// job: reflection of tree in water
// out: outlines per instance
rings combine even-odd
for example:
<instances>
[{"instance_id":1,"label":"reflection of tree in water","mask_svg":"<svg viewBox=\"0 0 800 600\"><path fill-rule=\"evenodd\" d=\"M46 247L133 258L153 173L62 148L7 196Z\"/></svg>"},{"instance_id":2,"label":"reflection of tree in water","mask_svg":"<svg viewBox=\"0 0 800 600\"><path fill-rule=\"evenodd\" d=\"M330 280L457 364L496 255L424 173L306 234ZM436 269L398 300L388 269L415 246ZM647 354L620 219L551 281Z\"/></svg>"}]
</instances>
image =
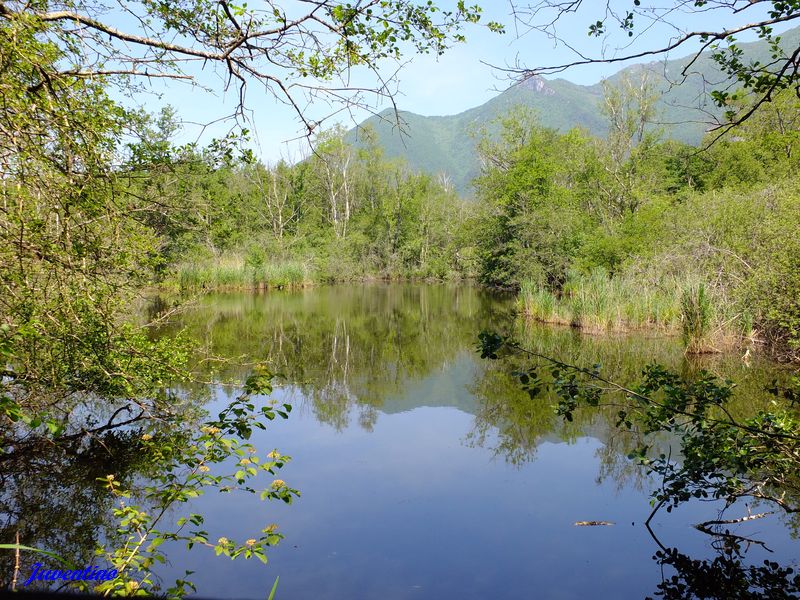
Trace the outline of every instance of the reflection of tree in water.
<instances>
[{"instance_id":1,"label":"reflection of tree in water","mask_svg":"<svg viewBox=\"0 0 800 600\"><path fill-rule=\"evenodd\" d=\"M607 481L613 481L618 492L627 486L639 491L645 491L651 489L653 480L642 467L628 458L631 450L639 445L639 440L633 437L633 432L612 427L609 431L607 437L602 438L603 444L595 451L599 461L599 470L596 482L600 484ZM653 451L658 452L659 447Z\"/></svg>"},{"instance_id":2,"label":"reflection of tree in water","mask_svg":"<svg viewBox=\"0 0 800 600\"><path fill-rule=\"evenodd\" d=\"M241 359L266 360L298 394L292 397L299 405L307 401L318 419L341 430L355 418L363 427L372 428L387 398L402 397L404 402L414 402L403 394L413 384L431 375L464 351L472 352L479 330L510 323L508 301L468 286L391 285L334 286L266 294L222 294L201 298L197 307L183 314L178 325L186 328L191 336L205 343L214 354L231 359L230 365L214 365L220 378L239 381L248 372ZM626 381L637 375L643 366L642 357L691 370L694 363L685 360L678 340L647 338L643 336L584 336L571 329L524 325L517 322L518 333L530 347L587 365L599 362ZM532 428L548 436L556 425L547 405L532 407L522 401L518 391L492 371L480 372L488 381L475 383L493 397L479 408L480 422L499 423L505 410L517 413L507 420L509 429L516 428L513 436L500 442L507 448L506 455L516 451L519 460L536 448L536 437ZM754 388L762 386L767 376L755 361L753 369L745 370L737 357L733 362L723 358L705 366ZM579 428L571 428L564 439L583 434ZM507 408L496 403L500 400L519 401Z\"/></svg>"},{"instance_id":3,"label":"reflection of tree in water","mask_svg":"<svg viewBox=\"0 0 800 600\"><path fill-rule=\"evenodd\" d=\"M776 562L765 560L761 564L749 565L744 561L747 547L740 542L730 539L725 539L716 545L718 553L713 559L695 559L681 552L676 548L663 548L656 552L653 558L662 570L662 580L652 598L662 598L666 600L692 600L699 599L728 600L795 599L800 597L800 577L795 568L783 566Z\"/></svg>"},{"instance_id":4,"label":"reflection of tree in water","mask_svg":"<svg viewBox=\"0 0 800 600\"><path fill-rule=\"evenodd\" d=\"M211 351L225 357L247 357L267 361L299 394L293 397L309 403L317 419L338 429L346 428L355 412L358 423L367 430L373 427L387 398L401 396L409 386L441 368L460 353L473 347L475 332L490 322L503 321L507 303L469 286L376 285L372 286L337 286L303 291L257 295L220 295L203 299L199 308L182 315L181 322L192 336L207 343ZM222 368L221 377L240 379L244 373L234 368Z\"/></svg>"},{"instance_id":5,"label":"reflection of tree in water","mask_svg":"<svg viewBox=\"0 0 800 600\"><path fill-rule=\"evenodd\" d=\"M645 524L659 549L653 557L663 572L654 597L675 599L800 598L800 577L793 567L769 560L754 564L746 559L747 552L755 547L771 552L766 543L731 531L728 527L768 516L773 512L751 514L737 519L723 519L721 515L737 504L737 498L751 497L781 508L789 517L788 527L794 534L800 509L795 497L797 473L786 472L787 456L773 464L765 461L757 464L749 488L746 484L740 493L733 485L727 494L716 493L715 482L729 480L740 472L727 467L723 460L725 447L705 464L712 476L705 480L705 471L697 465L696 455L686 451L699 438L690 436L716 430L698 417L687 426L682 438L678 426L655 429L645 421L656 411L643 415L641 424L630 413L632 400L625 396L612 400L588 393L605 388L619 390L617 383L631 388L636 379L624 363L605 360L602 377L585 368L581 373L591 377L593 388L580 382L573 387L575 366L588 364L581 347L543 347L540 339L528 339L520 352L502 353L494 342L503 338L482 333L482 356L492 358L486 372L494 371L493 382L504 381L512 387L510 394L499 398L497 382L487 386L485 377L474 387L482 402L479 416L491 419L490 423L476 422L476 429L484 440L487 428L496 427L500 442L496 449L515 464L532 456L538 443L547 439L540 426L542 419L531 419L526 428L517 421L536 413L530 409L541 404L553 406L557 401L570 426L577 425L582 433L602 440L600 480L612 475L618 482L634 476L640 465L624 458L631 449L642 447L642 433L648 434L649 452L661 456L651 464L665 463L679 473L687 473L697 490L678 478L668 478L674 471L652 469L652 475L660 474L664 479L655 485L655 508ZM718 519L695 525L697 530L710 537L716 556L696 558L660 543L648 524L657 510L669 500L666 511L692 497L725 502ZM728 418L733 414L749 417L774 400L764 385L766 381L750 377L733 401L717 387L711 387L708 396L718 391L725 404L721 409ZM678 381L686 383L686 389L665 375L669 390L688 403L693 392L701 396L707 388L693 382L713 381L703 370L710 366L683 359L678 366ZM761 443L769 449L772 443L782 449L794 447L783 436ZM669 432L675 433L676 453L655 450L654 446L670 447ZM581 408L569 401L586 390ZM618 408L619 423L626 422L622 432L613 418ZM566 440L564 426L556 425L556 432ZM711 365L714 370L726 367L721 361ZM677 368L663 358L653 361ZM761 476L770 469L775 469L775 476ZM592 350L592 358L603 356L601 351ZM540 378L540 373L555 384L549 385ZM668 373L657 366L651 373ZM649 434L653 431L661 431L656 438ZM762 489L778 484L780 489ZM675 481L688 487L675 486ZM663 406L653 401L656 408Z\"/></svg>"},{"instance_id":6,"label":"reflection of tree in water","mask_svg":"<svg viewBox=\"0 0 800 600\"><path fill-rule=\"evenodd\" d=\"M537 446L547 439L568 439L576 430L564 424L555 414L550 403L540 399L532 400L521 390L508 365L488 364L477 372L470 391L478 400L473 430L467 435L467 443L474 446L490 448L494 454L517 466L534 460Z\"/></svg>"},{"instance_id":7,"label":"reflection of tree in water","mask_svg":"<svg viewBox=\"0 0 800 600\"><path fill-rule=\"evenodd\" d=\"M113 473L123 479L134 476L144 468L146 460L141 454L138 442L139 433L132 431L108 431L89 437L81 437L69 442L55 444L51 439L30 437L7 444L10 451L0 456L0 539L7 542L15 539L18 532L21 545L52 549L81 567L92 564L95 549L105 529L113 520L111 513L113 499L97 478ZM0 554L0 588L10 586L15 557L10 551ZM30 573L32 563L42 562L42 557L28 553L21 553L21 573Z\"/></svg>"},{"instance_id":8,"label":"reflection of tree in water","mask_svg":"<svg viewBox=\"0 0 800 600\"><path fill-rule=\"evenodd\" d=\"M211 351L231 359L231 365L215 365L223 379L242 379L250 367L233 367L243 355L254 360L267 358L321 421L344 429L355 415L361 428L372 429L387 398L403 392L413 381L426 377L475 345L476 333L487 323L494 325L503 318L504 304L482 296L476 289L414 286L377 286L373 288L332 288L285 294L221 296L201 300L201 308L181 316L190 334L207 343ZM19 440L13 452L0 456L0 540L11 541L19 530L22 544L57 548L61 554L88 563L110 515L110 499L95 479L113 472L120 477L146 476L147 462L138 452L138 432L108 431L72 445L57 448L42 440ZM620 486L641 483L642 472L626 456L638 443L631 432L616 429L613 411L578 411L572 424L555 417L551 400L529 398L510 374L515 366L498 362L478 367L470 390L477 401L475 425L468 442L489 447L515 465L534 459L537 446L546 440L569 441L588 435L601 441L599 480L611 478ZM676 571L658 587L658 598L787 598L798 589L787 568L775 564L746 566L742 558L723 553L713 560L697 560L664 548L655 557L661 566ZM695 364L684 360L678 343L638 338L598 338L581 336L568 329L543 328L528 330L528 346L584 365L600 362L613 377L628 381L642 369L642 356L691 371ZM748 396L759 401L756 391L769 378L755 369L741 375L742 365L718 361L711 366L721 374L742 382ZM13 553L0 554L0 585L6 585L13 570ZM728 577L727 596L705 594L718 590L711 583L715 577ZM200 385L185 390L201 402L210 398L209 387ZM750 588L765 595L734 595Z\"/></svg>"},{"instance_id":9,"label":"reflection of tree in water","mask_svg":"<svg viewBox=\"0 0 800 600\"><path fill-rule=\"evenodd\" d=\"M645 481L643 472L626 457L641 444L639 431L616 427L617 411L608 407L593 409L584 408L574 413L574 422L565 422L555 414L556 397L551 391L532 398L522 389L514 373L531 367L531 359L522 356L510 355L482 364L470 389L478 401L475 426L468 438L470 443L483 447L490 446L496 454L517 465L534 460L537 446L544 441L573 441L579 437L593 437L604 444L597 452L600 459L599 482L612 478L620 488L627 485L641 486ZM776 374L774 363L756 362L748 368L737 356L687 357L678 339L637 335L586 335L568 327L556 327L517 321L514 328L515 339L534 352L576 365L600 364L605 375L613 381L626 382L637 381L646 363L656 363L677 369L689 379L703 369L736 381L738 395L729 408L734 415L751 414L756 409L769 406L773 398L764 389ZM653 443L652 453L668 452L670 442L665 437Z\"/></svg>"},{"instance_id":10,"label":"reflection of tree in water","mask_svg":"<svg viewBox=\"0 0 800 600\"><path fill-rule=\"evenodd\" d=\"M39 430L20 429L11 423L0 429L3 451L0 455L0 541L7 543L18 539L22 545L49 550L68 560L79 569L96 562L95 550L100 543L114 535L118 524L111 512L118 504L101 479L112 473L116 480L130 485L128 489L135 489L133 483L146 480L153 475L159 462L142 449L142 424L146 424L151 433L161 429L176 433L175 423L192 424L202 413L198 406L209 399L209 386L198 384L186 388L180 397L167 390L156 400L140 400L135 404L92 399L75 402L65 416L64 433L57 438L48 437ZM13 552L3 551L0 555L0 589L10 587L16 557ZM24 551L20 556L20 573L30 573L32 564L40 562L57 567L50 558ZM145 505L144 499L131 498L130 503Z\"/></svg>"},{"instance_id":11,"label":"reflection of tree in water","mask_svg":"<svg viewBox=\"0 0 800 600\"><path fill-rule=\"evenodd\" d=\"M531 399L519 386L518 379L509 375L515 368L494 360L476 378L473 390L479 401L474 427L468 438L469 443L488 448L511 464L518 465L534 460L538 444L555 439L569 441L588 434L603 443L596 453L600 462L598 483L611 478L619 489L631 486L637 489L651 490L656 481L641 466L628 458L629 453L641 443L634 433L615 427L615 413L606 409L577 411L573 422L567 424L554 415L552 404L544 398ZM652 598L678 599L753 600L764 598L777 599L800 598L800 577L793 568L771 561L749 566L745 560L746 551L760 542L740 537L718 527L701 529L712 538L712 546L719 554L713 558L693 558L674 548L666 548L656 539L660 548L652 559L662 568L663 579ZM669 442L664 436L661 447L652 448L653 453L665 452Z\"/></svg>"},{"instance_id":12,"label":"reflection of tree in water","mask_svg":"<svg viewBox=\"0 0 800 600\"><path fill-rule=\"evenodd\" d=\"M578 411L572 423L566 423L556 416L551 402L544 398L531 399L519 386L519 380L510 374L520 367L513 356L489 363L476 376L472 389L479 401L473 430L468 436L468 443L490 449L511 464L520 465L535 459L536 449L542 442L556 440L569 441L583 435L590 435L603 443L596 453L601 461L598 482L611 478L619 488L633 486L638 489L650 489L654 481L641 466L629 459L628 454L641 443L634 433L615 427L615 412L603 409ZM754 600L763 598L784 599L800 597L800 576L791 568L772 561L750 566L744 560L747 550L758 541L745 540L723 530L714 531L707 527L718 555L711 559L696 559L682 553L677 549L665 547L654 537L660 548L653 558L662 569L663 579L653 597L672 600L685 599ZM652 451L664 452L669 442L664 437L662 447Z\"/></svg>"}]
</instances>

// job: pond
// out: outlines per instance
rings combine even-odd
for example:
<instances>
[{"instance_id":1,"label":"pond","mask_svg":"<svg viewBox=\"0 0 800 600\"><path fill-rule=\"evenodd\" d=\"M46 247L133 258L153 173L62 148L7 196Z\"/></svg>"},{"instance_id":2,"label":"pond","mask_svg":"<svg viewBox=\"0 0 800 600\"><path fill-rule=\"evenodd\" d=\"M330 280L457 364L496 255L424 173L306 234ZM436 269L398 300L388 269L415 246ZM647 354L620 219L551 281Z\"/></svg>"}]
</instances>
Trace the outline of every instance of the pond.
<instances>
[{"instance_id":1,"label":"pond","mask_svg":"<svg viewBox=\"0 0 800 600\"><path fill-rule=\"evenodd\" d=\"M215 527L245 539L271 521L287 538L269 552L269 564L224 560L202 551L172 554L172 564L161 575L174 577L191 568L200 595L227 598L263 598L278 575L280 598L643 598L657 595L660 583L676 573L654 557L662 545L694 560L711 560L725 554L717 542L691 525L717 517L721 504L691 503L670 514L662 510L650 524L655 537L642 525L650 513L649 495L654 486L626 457L634 443L603 413L579 414L573 423L565 424L546 401L531 401L500 365L481 360L476 352L477 333L486 328L513 330L531 348L584 365L599 364L619 381L630 382L647 362L656 361L689 374L703 368L737 381L740 396L753 405L768 401L762 387L780 372L766 361L743 362L738 354L687 361L678 339L641 335L609 337L585 336L570 328L524 327L512 320L513 299L466 286L395 285L334 286L260 295L217 295L203 298L181 323L218 355L269 360L284 382L274 394L295 406L288 421L274 421L255 443L293 456L280 476L303 495L290 506L260 502L247 496L207 496L193 506L205 514L212 539ZM796 568L800 545L778 515L739 525L737 534L767 539L769 551L755 544L748 548L742 565L762 565L765 559ZM210 404L222 406L231 394L217 387ZM581 521L606 521L612 526L575 526ZM245 373L231 367L221 375L241 378Z\"/></svg>"},{"instance_id":2,"label":"pond","mask_svg":"<svg viewBox=\"0 0 800 600\"><path fill-rule=\"evenodd\" d=\"M692 527L718 517L724 503L691 502L670 513L659 511L648 528L643 524L651 512L650 493L658 485L626 457L637 445L629 432L617 429L613 412L580 410L571 423L556 416L548 398L531 400L501 361L482 360L476 350L478 333L485 329L512 332L527 348L587 367L598 362L612 379L629 384L648 362L659 362L689 376L705 369L738 382L734 412L746 413L771 401L764 386L785 373L767 360L731 354L688 360L678 339L654 335L588 336L570 328L527 325L513 318L513 298L468 286L376 284L257 294L217 294L203 297L158 335L172 335L183 328L212 354L230 359L205 374L213 383L184 390L212 414L236 396L237 388L215 382L244 380L250 361L267 361L278 375L273 398L294 406L288 420L275 420L250 440L264 452L274 448L292 457L279 476L302 493L291 505L261 501L248 494L210 494L193 500L185 510L205 514L209 540L225 535L244 540L252 537L273 522L286 538L268 552L269 564L218 557L210 549L166 544L169 561L155 571L168 584L190 569L199 597L264 599L278 576L278 599L607 598L696 597L679 586L686 581L709 597L731 597L738 580L755 581L781 599L783 568L798 568L797 526L778 513L736 525L736 534L765 542L731 546ZM23 517L33 536L71 556L91 555L96 532L106 521L112 505L94 480L119 468L119 455L112 461L101 451L75 459L63 456L5 466L3 512ZM763 512L763 507L734 506L724 514L728 519ZM12 517L2 527L3 540L13 537ZM656 445L669 452L672 441L663 437ZM135 464L121 443L122 460ZM609 523L595 526L575 525L584 522Z\"/></svg>"}]
</instances>

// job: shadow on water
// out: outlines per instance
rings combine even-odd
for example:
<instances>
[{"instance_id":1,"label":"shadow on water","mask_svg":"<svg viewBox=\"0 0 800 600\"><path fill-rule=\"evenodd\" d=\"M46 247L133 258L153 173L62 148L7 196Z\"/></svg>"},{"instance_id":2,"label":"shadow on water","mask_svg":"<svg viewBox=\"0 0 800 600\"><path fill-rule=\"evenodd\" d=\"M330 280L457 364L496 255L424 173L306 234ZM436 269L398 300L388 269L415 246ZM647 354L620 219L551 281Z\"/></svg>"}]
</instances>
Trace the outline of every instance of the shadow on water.
<instances>
[{"instance_id":1,"label":"shadow on water","mask_svg":"<svg viewBox=\"0 0 800 600\"><path fill-rule=\"evenodd\" d=\"M766 360L753 359L748 366L735 354L688 361L677 339L645 336L585 336L571 329L527 325L514 320L511 300L469 286L400 285L331 286L286 293L217 295L200 298L196 306L160 330L159 336L185 331L227 362L206 363L198 356L198 369L218 381L241 381L248 371L245 362L267 360L280 376L279 398L296 406L290 421L270 427L255 443L294 455L286 474L304 495L294 506L265 509L237 496L200 498L191 508L208 515L213 536L214 520L230 524L232 513L243 536L270 520L279 522L287 540L273 550L266 576L262 565L225 562L174 548L170 564L159 572L165 579L195 568L200 596L263 597L267 580L279 573L285 597L346 598L588 598L790 598L798 595L797 547L792 526L773 516L746 526L742 535L769 537L770 548L701 534L690 525L709 519L719 507L692 506L654 523L653 538L641 524L650 510L648 496L653 484L627 457L638 443L633 433L616 428L608 411L581 411L570 424L556 417L548 398L531 401L509 374L514 365L481 361L475 352L478 331L489 328L513 332L526 347L574 364L602 364L607 376L622 383L634 380L646 363L657 362L691 376L703 368L739 384L734 411L745 415L770 401L764 385L787 374ZM109 472L147 473L127 432L109 432L91 444L66 450L34 445L0 461L0 536L6 541L22 530L25 544L57 545L77 561L90 559L94 544L108 522L110 503L95 479ZM213 411L233 393L219 385L197 386L185 392ZM12 563L2 554L0 584L7 586ZM575 527L575 521L614 521L613 527Z\"/></svg>"}]
</instances>

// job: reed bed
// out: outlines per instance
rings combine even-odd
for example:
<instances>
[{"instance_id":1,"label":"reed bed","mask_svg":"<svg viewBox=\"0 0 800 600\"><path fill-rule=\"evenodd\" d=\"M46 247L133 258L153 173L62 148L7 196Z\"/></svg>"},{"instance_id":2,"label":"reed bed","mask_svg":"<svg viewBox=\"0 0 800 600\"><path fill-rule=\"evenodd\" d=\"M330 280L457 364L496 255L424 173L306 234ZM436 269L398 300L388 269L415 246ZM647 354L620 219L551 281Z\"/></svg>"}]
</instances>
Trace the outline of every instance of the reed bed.
<instances>
[{"instance_id":1,"label":"reed bed","mask_svg":"<svg viewBox=\"0 0 800 600\"><path fill-rule=\"evenodd\" d=\"M176 266L175 277L181 290L252 289L279 289L305 287L313 283L308 269L303 263L291 261L250 265L243 258L233 256L211 261L186 263Z\"/></svg>"},{"instance_id":2,"label":"reed bed","mask_svg":"<svg viewBox=\"0 0 800 600\"><path fill-rule=\"evenodd\" d=\"M668 281L656 286L643 284L639 281L623 276L611 277L602 270L595 270L588 274L571 274L559 294L530 282L525 282L521 287L518 302L519 311L530 319L548 323L568 324L589 331L595 332L652 329L673 333L681 332L681 286L676 281Z\"/></svg>"}]
</instances>

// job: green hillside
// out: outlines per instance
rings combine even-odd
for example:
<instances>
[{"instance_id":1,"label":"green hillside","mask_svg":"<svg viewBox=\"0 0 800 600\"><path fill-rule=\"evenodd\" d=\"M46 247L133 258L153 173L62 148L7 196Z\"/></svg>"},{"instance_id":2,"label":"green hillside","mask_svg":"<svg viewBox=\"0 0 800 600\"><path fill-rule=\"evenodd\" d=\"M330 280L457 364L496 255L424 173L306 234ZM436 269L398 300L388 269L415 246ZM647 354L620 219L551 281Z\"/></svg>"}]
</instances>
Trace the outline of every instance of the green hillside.
<instances>
[{"instance_id":1,"label":"green hillside","mask_svg":"<svg viewBox=\"0 0 800 600\"><path fill-rule=\"evenodd\" d=\"M388 110L380 115L371 117L364 122L373 126L388 157L402 157L415 169L435 173L447 173L460 193L471 194L470 181L480 172L471 131L503 114L513 105L522 105L536 109L544 125L564 131L579 125L595 135L606 135L605 117L600 112L599 103L602 97L602 87L600 83L589 86L578 85L562 79L547 79L536 77L514 85L486 103L455 115L428 117L401 110L399 115L405 124L403 136L394 123L394 115ZM680 76L688 58L655 62L627 67L608 79L613 82L620 79L625 73L633 75L642 70L651 71L661 97L659 103L659 120L666 137L692 144L699 143L712 117L720 112L710 101L709 90L730 85L707 53L692 66L691 73L685 80ZM763 61L768 58L769 50L764 43L741 44L747 56ZM796 47L800 42L800 27L784 33L782 37L787 46ZM357 141L357 128L349 133L352 141Z\"/></svg>"}]
</instances>

